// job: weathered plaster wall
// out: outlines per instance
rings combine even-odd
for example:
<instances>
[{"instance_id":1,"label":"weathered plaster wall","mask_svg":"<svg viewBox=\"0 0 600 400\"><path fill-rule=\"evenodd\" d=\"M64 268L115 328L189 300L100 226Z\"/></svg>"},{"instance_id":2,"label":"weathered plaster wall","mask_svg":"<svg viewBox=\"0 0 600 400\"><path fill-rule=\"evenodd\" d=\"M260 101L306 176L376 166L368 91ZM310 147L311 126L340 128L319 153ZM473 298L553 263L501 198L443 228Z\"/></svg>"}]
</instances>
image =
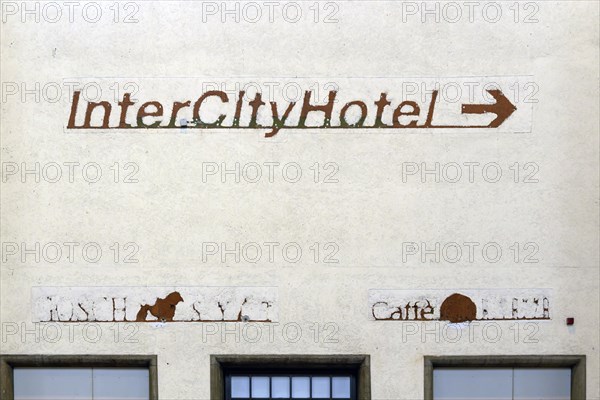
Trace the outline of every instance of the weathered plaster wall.
<instances>
[{"instance_id":1,"label":"weathered plaster wall","mask_svg":"<svg viewBox=\"0 0 600 400\"><path fill-rule=\"evenodd\" d=\"M421 398L423 382L423 355L534 354L587 354L589 398L595 398L598 381L593 371L598 369L596 313L598 305L596 299L575 294L594 292L598 274L590 269L571 269L571 278L565 278L564 271L553 271L540 278L540 267L521 275L490 273L494 288L518 287L521 279L537 284L555 282L553 319L549 321L513 321L479 322L460 328L446 328L446 321L419 322L373 321L367 301L369 289L397 280L398 270L394 268L379 269L373 273L350 268L343 285L332 285L331 281L340 279L340 271L333 269L321 269L322 282L314 280L315 266L303 271L293 271L294 285L289 284L291 270L284 274L278 269L266 268L261 277L242 277L244 285L255 285L267 278L278 285L280 318L277 324L259 323L173 323L159 324L141 323L134 329L132 324L92 324L40 325L38 343L33 332L22 337L21 322L31 331L35 332L29 309L23 307L19 298L4 297L3 321L16 321L19 332L13 335L5 334L6 342L2 345L4 353L68 353L105 354L150 353L159 355L159 388L161 398L208 398L209 354L332 354L362 353L371 355L373 397L377 399ZM431 284L438 279L452 279L439 268L432 272L405 271L401 276L415 289L420 287L439 288L446 286ZM77 285L85 276L77 274L66 280L57 270L47 273L47 280L60 280L66 285ZM219 275L204 279L206 284L213 285L223 279L237 279L242 270L233 268ZM19 280L13 280L15 286L24 288L30 280L36 280L37 271L30 269L21 271ZM196 279L194 272L178 272L172 277L179 282ZM456 279L467 281L472 272L465 268L454 274ZM572 330L565 325L566 316L575 316L576 324ZM140 280L132 273L121 276L134 284ZM63 336L54 344L58 325ZM161 280L156 276L147 283L156 284ZM93 275L96 280L109 281L99 275ZM481 285L482 280L473 280L473 286ZM301 287L310 287L310 292L303 291ZM99 325L102 337L97 339Z\"/></svg>"},{"instance_id":2,"label":"weathered plaster wall","mask_svg":"<svg viewBox=\"0 0 600 400\"><path fill-rule=\"evenodd\" d=\"M71 242L100 244L104 254L97 263L87 262L80 254L54 262L16 254L2 261L1 290L2 354L158 354L161 399L206 399L209 395L209 354L370 354L374 399L417 399L423 396L423 355L544 354L587 354L588 399L600 399L599 377L598 133L597 70L598 5L591 2L540 2L539 23L515 24L510 17L498 23L421 23L418 17L403 24L396 2L340 2L339 23L200 23L199 10L186 3L143 2L137 24L2 24L3 80L34 82L60 81L70 77L119 77L121 83L143 77L205 76L232 82L251 75L275 81L281 76L308 76L321 83L354 76L373 77L373 85L393 92L386 84L392 76L529 76L539 87L529 133L349 133L283 132L268 141L259 133L89 134L64 132L69 99L56 102L3 102L2 162L97 162L106 177L93 185L80 178L53 183L11 179L2 185L2 241L27 245ZM36 324L32 287L94 287L151 287L176 288L267 287L276 289L277 323ZM448 327L446 322L374 321L368 291L383 289L422 291L498 290L510 296L516 290L548 290L551 294L551 320L481 322ZM203 181L203 163L298 162L306 178L291 184L278 176L273 183L222 182L220 176ZM475 181L422 183L419 176L403 181L402 170L404 163L499 163L506 178L492 184L477 176ZM273 262L266 255L256 264L203 253L203 243L225 243L232 249L236 243L297 243L303 254L301 261L288 263L278 251ZM425 243L428 249L459 242L465 254L458 262L406 254L404 243ZM138 164L137 183L115 183L109 168L116 162ZM537 183L514 183L510 165L538 164ZM311 165L337 164L336 183L314 183ZM481 253L482 246L496 242L504 254L498 262L489 262ZM125 243L137 243L136 263L123 263ZM478 242L473 261L466 256L465 242ZM119 263L115 263L110 246L119 243ZM333 247L337 263L325 262ZM565 326L565 317L575 317L574 327ZM523 262L536 249L533 263Z\"/></svg>"}]
</instances>

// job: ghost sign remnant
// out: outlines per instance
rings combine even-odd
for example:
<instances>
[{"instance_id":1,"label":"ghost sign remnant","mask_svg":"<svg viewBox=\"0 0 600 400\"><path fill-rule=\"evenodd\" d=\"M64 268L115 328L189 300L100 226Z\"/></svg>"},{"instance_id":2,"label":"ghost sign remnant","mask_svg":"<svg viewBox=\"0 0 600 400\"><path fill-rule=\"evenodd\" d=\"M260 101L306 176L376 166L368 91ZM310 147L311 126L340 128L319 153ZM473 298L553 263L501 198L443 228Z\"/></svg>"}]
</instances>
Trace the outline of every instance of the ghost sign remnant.
<instances>
[{"instance_id":1,"label":"ghost sign remnant","mask_svg":"<svg viewBox=\"0 0 600 400\"><path fill-rule=\"evenodd\" d=\"M276 322L278 318L277 299L277 289L270 287L32 287L32 314L34 322L243 322Z\"/></svg>"},{"instance_id":2,"label":"ghost sign remnant","mask_svg":"<svg viewBox=\"0 0 600 400\"><path fill-rule=\"evenodd\" d=\"M369 291L369 305L372 319L379 321L418 321L439 320L454 323L466 322L478 320L484 321L491 320L550 320L550 294L548 289L464 290L433 290L423 291L401 290L386 290L374 289Z\"/></svg>"}]
</instances>

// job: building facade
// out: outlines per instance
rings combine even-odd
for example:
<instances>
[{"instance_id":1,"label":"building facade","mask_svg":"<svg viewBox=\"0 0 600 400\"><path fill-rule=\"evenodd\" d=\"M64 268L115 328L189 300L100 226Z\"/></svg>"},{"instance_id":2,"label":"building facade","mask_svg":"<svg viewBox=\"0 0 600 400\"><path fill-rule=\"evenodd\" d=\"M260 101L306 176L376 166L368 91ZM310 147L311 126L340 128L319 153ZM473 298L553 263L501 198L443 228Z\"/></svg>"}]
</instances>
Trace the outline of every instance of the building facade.
<instances>
[{"instance_id":1,"label":"building facade","mask_svg":"<svg viewBox=\"0 0 600 400\"><path fill-rule=\"evenodd\" d=\"M2 219L0 397L4 399L342 399L600 399L599 361L598 64L598 2L427 2L346 0L306 2L196 1L84 2L74 5L52 2L2 2Z\"/></svg>"}]
</instances>

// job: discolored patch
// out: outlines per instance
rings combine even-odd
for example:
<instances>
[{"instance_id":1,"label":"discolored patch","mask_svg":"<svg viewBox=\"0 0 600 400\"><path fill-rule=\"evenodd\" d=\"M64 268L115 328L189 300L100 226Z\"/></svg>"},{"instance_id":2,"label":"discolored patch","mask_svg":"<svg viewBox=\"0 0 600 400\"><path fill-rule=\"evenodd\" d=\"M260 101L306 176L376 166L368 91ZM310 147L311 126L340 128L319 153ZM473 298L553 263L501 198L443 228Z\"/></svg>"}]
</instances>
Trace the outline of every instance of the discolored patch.
<instances>
[{"instance_id":1,"label":"discolored patch","mask_svg":"<svg viewBox=\"0 0 600 400\"><path fill-rule=\"evenodd\" d=\"M174 316L176 307L178 303L184 301L179 292L175 291L166 296L164 299L157 298L155 304L151 306L147 304L146 305L142 305L136 317L136 322L142 322L146 321L148 311L161 322L172 321Z\"/></svg>"},{"instance_id":2,"label":"discolored patch","mask_svg":"<svg viewBox=\"0 0 600 400\"><path fill-rule=\"evenodd\" d=\"M453 323L472 321L476 319L477 308L474 302L469 297L456 293L454 293L444 300L440 308L440 319L449 321Z\"/></svg>"}]
</instances>

